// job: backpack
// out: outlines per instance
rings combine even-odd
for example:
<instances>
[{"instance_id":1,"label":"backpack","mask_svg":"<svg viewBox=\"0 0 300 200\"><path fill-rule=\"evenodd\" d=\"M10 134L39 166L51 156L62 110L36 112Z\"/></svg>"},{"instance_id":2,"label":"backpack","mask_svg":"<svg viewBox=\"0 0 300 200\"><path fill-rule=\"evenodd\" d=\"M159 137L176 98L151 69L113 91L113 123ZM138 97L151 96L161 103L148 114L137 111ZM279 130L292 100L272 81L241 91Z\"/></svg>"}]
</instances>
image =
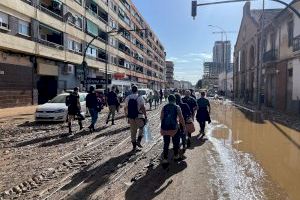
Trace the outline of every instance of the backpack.
<instances>
[{"instance_id":1,"label":"backpack","mask_svg":"<svg viewBox=\"0 0 300 200\"><path fill-rule=\"evenodd\" d=\"M178 128L177 117L177 107L176 105L168 104L163 109L163 119L161 123L161 129L164 130L176 130Z\"/></svg>"},{"instance_id":2,"label":"backpack","mask_svg":"<svg viewBox=\"0 0 300 200\"><path fill-rule=\"evenodd\" d=\"M134 98L129 99L128 104L128 114L127 116L129 119L133 119L137 118L139 113L138 108L137 98L140 98L138 97L134 99Z\"/></svg>"}]
</instances>

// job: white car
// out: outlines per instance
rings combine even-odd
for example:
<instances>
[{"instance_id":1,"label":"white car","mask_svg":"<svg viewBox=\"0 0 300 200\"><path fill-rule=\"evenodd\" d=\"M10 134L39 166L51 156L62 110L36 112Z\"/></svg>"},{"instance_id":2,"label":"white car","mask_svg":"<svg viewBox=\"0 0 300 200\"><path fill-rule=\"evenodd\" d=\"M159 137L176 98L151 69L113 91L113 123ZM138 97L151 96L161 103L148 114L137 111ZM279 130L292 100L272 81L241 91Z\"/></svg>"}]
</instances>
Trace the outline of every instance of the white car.
<instances>
[{"instance_id":1,"label":"white car","mask_svg":"<svg viewBox=\"0 0 300 200\"><path fill-rule=\"evenodd\" d=\"M153 90L146 88L141 88L143 89L138 89L138 94L143 97L145 101L147 100L150 93L151 92L153 96L154 94Z\"/></svg>"},{"instance_id":2,"label":"white car","mask_svg":"<svg viewBox=\"0 0 300 200\"><path fill-rule=\"evenodd\" d=\"M38 121L58 121L56 122L62 121L60 122L66 121L67 118L68 108L65 103L66 99L67 96L71 94L68 93L64 93L58 95L48 102L37 107L35 115L35 120ZM87 113L86 107L86 103L85 101L87 93L79 93L80 98L81 110L81 114L86 117L86 111Z\"/></svg>"}]
</instances>

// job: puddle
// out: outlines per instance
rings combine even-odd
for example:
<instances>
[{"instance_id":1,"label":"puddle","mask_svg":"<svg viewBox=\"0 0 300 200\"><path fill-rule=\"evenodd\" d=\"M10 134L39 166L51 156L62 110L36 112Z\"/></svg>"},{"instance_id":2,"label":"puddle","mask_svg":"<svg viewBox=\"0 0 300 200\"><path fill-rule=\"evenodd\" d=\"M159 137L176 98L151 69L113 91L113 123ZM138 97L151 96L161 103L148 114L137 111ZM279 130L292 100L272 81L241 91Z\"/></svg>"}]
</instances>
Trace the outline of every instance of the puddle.
<instances>
[{"instance_id":1,"label":"puddle","mask_svg":"<svg viewBox=\"0 0 300 200\"><path fill-rule=\"evenodd\" d=\"M260 115L228 106L216 105L212 117L214 120L212 124L207 127L208 136L214 146L221 164L215 171L223 184L226 192L225 199L228 194L228 199L287 199L298 200L300 196L300 133L283 125L270 121L266 120Z\"/></svg>"}]
</instances>

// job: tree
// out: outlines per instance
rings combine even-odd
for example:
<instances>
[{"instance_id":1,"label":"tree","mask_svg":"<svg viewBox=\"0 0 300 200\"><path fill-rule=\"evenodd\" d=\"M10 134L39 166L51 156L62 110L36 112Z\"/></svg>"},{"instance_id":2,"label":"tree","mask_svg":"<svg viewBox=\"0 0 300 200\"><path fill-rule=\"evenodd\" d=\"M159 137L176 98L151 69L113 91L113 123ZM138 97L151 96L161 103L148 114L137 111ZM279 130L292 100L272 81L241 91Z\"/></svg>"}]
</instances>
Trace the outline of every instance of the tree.
<instances>
[{"instance_id":1,"label":"tree","mask_svg":"<svg viewBox=\"0 0 300 200\"><path fill-rule=\"evenodd\" d=\"M202 79L198 80L198 82L196 84L196 88L197 88L201 89L202 87Z\"/></svg>"}]
</instances>

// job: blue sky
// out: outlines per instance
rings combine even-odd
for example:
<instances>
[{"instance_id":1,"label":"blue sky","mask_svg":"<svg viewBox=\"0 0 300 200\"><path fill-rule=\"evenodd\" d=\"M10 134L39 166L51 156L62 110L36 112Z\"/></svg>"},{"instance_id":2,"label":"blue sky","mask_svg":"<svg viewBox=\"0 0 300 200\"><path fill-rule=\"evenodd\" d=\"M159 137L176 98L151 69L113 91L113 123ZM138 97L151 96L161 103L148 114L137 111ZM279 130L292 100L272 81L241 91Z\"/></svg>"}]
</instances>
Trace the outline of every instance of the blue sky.
<instances>
[{"instance_id":1,"label":"blue sky","mask_svg":"<svg viewBox=\"0 0 300 200\"><path fill-rule=\"evenodd\" d=\"M197 16L195 20L192 19L191 14L191 0L132 0L140 12L159 38L166 50L167 54L167 60L172 60L175 64L175 79L182 80L186 80L191 81L194 85L202 76L203 66L203 62L211 60L214 41L221 40L221 34L212 34L213 31L220 31L217 29L208 26L209 24L219 26L228 31L235 31L235 33L228 33L228 38L231 42L233 51L234 46L242 17L243 7L244 3L239 3L225 4L202 7L198 7L197 12ZM265 6L268 8L281 7L278 3L267 1ZM250 5L253 8L262 8L262 1L256 1ZM210 0L205 1L209 2Z\"/></svg>"}]
</instances>

